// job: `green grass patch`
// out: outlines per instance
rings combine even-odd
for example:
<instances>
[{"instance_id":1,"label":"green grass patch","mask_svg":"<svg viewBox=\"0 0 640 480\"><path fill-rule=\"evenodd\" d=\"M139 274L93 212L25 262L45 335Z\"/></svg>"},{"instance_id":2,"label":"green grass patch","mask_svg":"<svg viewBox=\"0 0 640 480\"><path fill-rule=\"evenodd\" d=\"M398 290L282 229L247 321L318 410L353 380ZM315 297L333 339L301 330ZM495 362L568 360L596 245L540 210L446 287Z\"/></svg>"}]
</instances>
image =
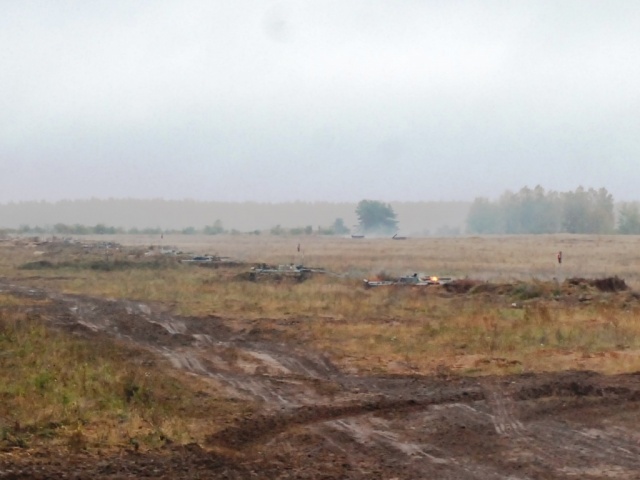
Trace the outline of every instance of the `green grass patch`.
<instances>
[{"instance_id":1,"label":"green grass patch","mask_svg":"<svg viewBox=\"0 0 640 480\"><path fill-rule=\"evenodd\" d=\"M0 369L3 373L0 389L0 447L25 447L46 443L62 444L74 449L128 445L134 442L138 447L154 447L167 441L180 442L197 441L237 415L252 409L249 404L225 399L213 386L201 380L181 377L146 353L103 338L84 339L46 328L42 320L26 312L0 310Z\"/></svg>"}]
</instances>

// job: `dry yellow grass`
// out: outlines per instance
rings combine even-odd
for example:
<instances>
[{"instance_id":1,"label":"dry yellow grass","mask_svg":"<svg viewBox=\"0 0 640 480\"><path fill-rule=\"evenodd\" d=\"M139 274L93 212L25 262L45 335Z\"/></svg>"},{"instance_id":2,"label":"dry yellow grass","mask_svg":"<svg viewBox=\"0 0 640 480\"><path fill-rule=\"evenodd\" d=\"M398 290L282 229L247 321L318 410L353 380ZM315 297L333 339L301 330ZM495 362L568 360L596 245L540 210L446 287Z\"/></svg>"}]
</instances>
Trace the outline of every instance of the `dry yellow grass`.
<instances>
[{"instance_id":1,"label":"dry yellow grass","mask_svg":"<svg viewBox=\"0 0 640 480\"><path fill-rule=\"evenodd\" d=\"M178 314L198 316L219 315L238 323L261 322L265 327L282 328L295 339L327 351L346 368L384 372L439 372L479 373L586 368L609 372L635 370L640 364L640 327L636 326L638 309L617 297L604 297L594 302L568 305L553 300L553 278L561 285L564 278L620 276L633 288L640 286L640 279L636 267L638 238L629 236L575 236L561 235L409 239L405 241L319 237L283 237L242 235L201 237L167 235L162 241L164 247L174 246L182 250L223 255L251 263L298 263L324 267L344 276L318 278L302 283L254 283L234 278L247 268L213 270L178 264L157 270L135 269L109 272L67 269L34 271L15 270L22 261L48 257L22 248L2 267L6 275L29 277L29 282L44 284L67 292L166 303ZM363 289L360 280L383 272L400 275L415 271L498 282L524 280L540 291L525 308L513 309L511 299L492 296L433 295L433 290ZM138 247L160 246L160 239L147 237L108 239L126 243L137 243ZM304 327L287 330L274 321L284 318L298 318ZM556 251L563 250L564 264L556 264Z\"/></svg>"},{"instance_id":2,"label":"dry yellow grass","mask_svg":"<svg viewBox=\"0 0 640 480\"><path fill-rule=\"evenodd\" d=\"M91 261L103 259L103 252L85 253L58 246L17 245L0 241L0 275L15 281L70 293L164 303L176 314L206 318L211 315L223 317L235 328L259 326L264 332L274 328L292 342L326 352L347 373L474 375L581 369L610 373L640 371L640 302L631 292L595 294L586 289L584 303L566 295L564 278L620 276L633 288L640 286L636 267L638 237L542 236L409 239L405 241L309 237L293 238L248 236L164 237L163 243L198 253L215 253L251 263L302 263L326 268L342 276L321 276L302 283L250 282L237 277L249 267L208 269L166 260L156 265L147 257L131 258L131 262L152 262L148 266L107 271L88 269ZM44 322L24 309L46 300L20 298L0 293L0 368L5 374L0 390L0 440L9 445L36 444L41 441L58 442L77 449L88 446L156 446L168 438L178 442L200 441L229 419L252 406L216 397L216 384L178 375L161 362L152 367L141 365L142 353L109 341L93 344L46 329ZM526 281L506 295L486 294L458 295L437 289L395 288L363 289L362 278L385 272L398 276L415 271L496 282ZM38 260L65 264L57 268L23 270L21 264ZM136 238L140 252L154 243L157 250L158 239ZM129 259L129 250L111 255L110 261ZM554 254L562 249L565 262L559 267ZM131 237L112 239L127 245Z\"/></svg>"},{"instance_id":3,"label":"dry yellow grass","mask_svg":"<svg viewBox=\"0 0 640 480\"><path fill-rule=\"evenodd\" d=\"M386 238L358 239L315 236L287 237L264 235L235 235L201 236L167 235L162 239L146 236L96 236L94 240L113 240L142 247L155 246L175 246L186 251L224 255L248 262L297 263L322 266L339 273L360 273L369 274L385 271L396 274L403 274L416 271L432 272L436 274L496 280L504 279L565 278L576 276L591 277L619 275L632 287L640 289L640 273L636 267L640 259L638 248L640 237L607 235L552 235L457 237L446 238L436 237L412 238L402 241L396 241ZM564 256L563 265L557 266L556 253L561 250ZM301 244L301 253L297 252L297 244Z\"/></svg>"}]
</instances>

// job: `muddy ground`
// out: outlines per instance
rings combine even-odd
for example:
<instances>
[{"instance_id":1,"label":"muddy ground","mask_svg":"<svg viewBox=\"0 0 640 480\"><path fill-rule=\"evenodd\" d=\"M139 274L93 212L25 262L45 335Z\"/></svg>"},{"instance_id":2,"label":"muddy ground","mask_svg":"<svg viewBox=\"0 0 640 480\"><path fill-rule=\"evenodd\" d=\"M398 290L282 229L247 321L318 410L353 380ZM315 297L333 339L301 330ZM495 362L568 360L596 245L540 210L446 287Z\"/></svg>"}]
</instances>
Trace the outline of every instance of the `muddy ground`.
<instances>
[{"instance_id":1,"label":"muddy ground","mask_svg":"<svg viewBox=\"0 0 640 480\"><path fill-rule=\"evenodd\" d=\"M0 280L0 291L51 301L34 306L54 326L84 335L108 336L128 341L169 360L175 368L224 384L230 396L260 402L258 413L243 418L226 429L211 434L203 445L169 446L154 452L123 451L117 454L77 453L53 450L0 452L0 479L106 478L337 479L633 479L640 478L640 374L604 376L587 371L476 378L437 376L369 376L344 374L325 355L294 344L276 331L258 328L233 329L225 318L187 318L171 315L164 307L122 300L107 300L26 287Z\"/></svg>"}]
</instances>

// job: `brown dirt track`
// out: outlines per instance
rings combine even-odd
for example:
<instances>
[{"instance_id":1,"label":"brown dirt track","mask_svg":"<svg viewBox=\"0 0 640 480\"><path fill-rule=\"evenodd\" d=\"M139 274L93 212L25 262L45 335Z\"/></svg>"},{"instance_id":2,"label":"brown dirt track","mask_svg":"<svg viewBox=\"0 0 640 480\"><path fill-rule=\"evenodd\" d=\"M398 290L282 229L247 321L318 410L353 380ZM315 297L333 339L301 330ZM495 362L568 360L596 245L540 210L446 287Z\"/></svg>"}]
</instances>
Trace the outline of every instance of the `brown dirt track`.
<instances>
[{"instance_id":1,"label":"brown dirt track","mask_svg":"<svg viewBox=\"0 0 640 480\"><path fill-rule=\"evenodd\" d=\"M640 374L605 376L589 372L568 372L496 377L361 376L344 374L322 354L294 344L273 330L231 328L227 320L220 318L189 318L170 315L163 307L122 300L107 300L25 287L0 281L0 290L17 295L49 298L50 302L34 307L56 327L87 335L109 336L131 342L169 360L176 368L223 384L231 396L260 401L259 414L248 416L225 429L211 434L204 445L169 446L154 452L125 451L117 454L69 453L65 451L0 452L0 478L99 478L360 479L559 479L640 478L640 434L635 428L640 417Z\"/></svg>"}]
</instances>

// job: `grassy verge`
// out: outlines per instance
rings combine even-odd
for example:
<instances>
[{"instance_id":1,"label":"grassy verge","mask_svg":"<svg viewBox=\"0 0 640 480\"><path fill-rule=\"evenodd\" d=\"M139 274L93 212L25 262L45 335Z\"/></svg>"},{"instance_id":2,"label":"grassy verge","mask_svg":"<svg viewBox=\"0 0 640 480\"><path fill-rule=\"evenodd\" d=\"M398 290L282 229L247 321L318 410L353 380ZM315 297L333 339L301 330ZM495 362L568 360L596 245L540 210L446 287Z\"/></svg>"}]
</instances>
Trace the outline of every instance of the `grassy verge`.
<instances>
[{"instance_id":1,"label":"grassy verge","mask_svg":"<svg viewBox=\"0 0 640 480\"><path fill-rule=\"evenodd\" d=\"M427 313L423 313L410 320L371 318L355 322L343 321L309 321L300 329L315 347L328 352L345 367L364 372L394 373L435 373L445 370L451 374L480 374L521 373L529 371L553 371L571 369L587 369L610 373L640 371L640 327L637 323L639 309L623 310L616 304L603 304L582 309L566 308L552 301L539 301L516 309L507 305L500 306L481 300L456 299L450 300L432 299Z\"/></svg>"},{"instance_id":2,"label":"grassy verge","mask_svg":"<svg viewBox=\"0 0 640 480\"><path fill-rule=\"evenodd\" d=\"M478 284L466 294L450 294L430 288L382 288L365 290L358 280L329 277L317 277L302 283L252 282L236 278L241 269L215 270L180 266L160 270L84 271L81 278L63 269L55 271L63 276L41 281L67 292L163 303L171 306L176 314L198 316L219 315L241 322L259 322L268 329L272 319L301 319L305 328L288 328L292 342L303 342L329 353L346 367L368 372L431 373L445 365L456 372L467 374L586 368L607 372L634 371L640 369L640 329L635 320L640 312L639 302L631 292L605 293L595 291L592 286L531 280L512 284Z\"/></svg>"},{"instance_id":3,"label":"grassy verge","mask_svg":"<svg viewBox=\"0 0 640 480\"><path fill-rule=\"evenodd\" d=\"M0 294L0 369L3 373L0 389L0 447L28 447L46 443L64 445L74 449L119 447L148 448L171 442L201 441L203 435L208 434L238 415L250 409L250 405L220 397L214 384L183 375L179 377L147 354L104 339L84 339L48 329L39 318L23 309L24 301Z\"/></svg>"}]
</instances>

